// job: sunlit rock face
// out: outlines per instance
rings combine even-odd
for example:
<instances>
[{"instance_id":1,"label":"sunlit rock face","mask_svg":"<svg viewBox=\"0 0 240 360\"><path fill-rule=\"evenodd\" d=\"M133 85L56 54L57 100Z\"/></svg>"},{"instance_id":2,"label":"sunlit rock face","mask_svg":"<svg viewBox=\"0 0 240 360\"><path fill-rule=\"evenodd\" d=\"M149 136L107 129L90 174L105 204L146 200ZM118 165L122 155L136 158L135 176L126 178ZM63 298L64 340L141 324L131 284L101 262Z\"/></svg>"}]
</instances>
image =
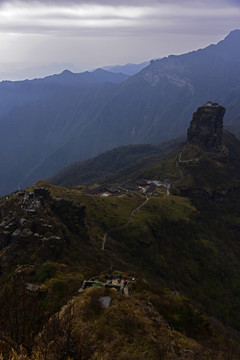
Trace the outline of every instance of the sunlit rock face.
<instances>
[{"instance_id":1,"label":"sunlit rock face","mask_svg":"<svg viewBox=\"0 0 240 360\"><path fill-rule=\"evenodd\" d=\"M198 108L196 112L193 114L193 118L190 124L187 135L188 144L200 146L203 150L210 151L218 151L222 148L223 130L223 119L225 112L225 108L217 103L209 102Z\"/></svg>"}]
</instances>

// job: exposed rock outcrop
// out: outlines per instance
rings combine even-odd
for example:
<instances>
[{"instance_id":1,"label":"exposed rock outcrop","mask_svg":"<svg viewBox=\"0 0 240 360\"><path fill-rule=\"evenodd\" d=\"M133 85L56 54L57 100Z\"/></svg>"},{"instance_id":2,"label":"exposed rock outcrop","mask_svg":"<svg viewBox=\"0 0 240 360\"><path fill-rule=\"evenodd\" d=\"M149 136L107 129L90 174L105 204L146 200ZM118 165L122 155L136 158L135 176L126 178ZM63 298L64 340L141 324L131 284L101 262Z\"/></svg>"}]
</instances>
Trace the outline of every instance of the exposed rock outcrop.
<instances>
[{"instance_id":1,"label":"exposed rock outcrop","mask_svg":"<svg viewBox=\"0 0 240 360\"><path fill-rule=\"evenodd\" d=\"M193 114L193 118L190 124L187 135L188 144L199 146L202 150L213 152L222 149L223 129L223 119L225 112L225 108L217 103L208 102L204 105L198 108L197 111Z\"/></svg>"}]
</instances>

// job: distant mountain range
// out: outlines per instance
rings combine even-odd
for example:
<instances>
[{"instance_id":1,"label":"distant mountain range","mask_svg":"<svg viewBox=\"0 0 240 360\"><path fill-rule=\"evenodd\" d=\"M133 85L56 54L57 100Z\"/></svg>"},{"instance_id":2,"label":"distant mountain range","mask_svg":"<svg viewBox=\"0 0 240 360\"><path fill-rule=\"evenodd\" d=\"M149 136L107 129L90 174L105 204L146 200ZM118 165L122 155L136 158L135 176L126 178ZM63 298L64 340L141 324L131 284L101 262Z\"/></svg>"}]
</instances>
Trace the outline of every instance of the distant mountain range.
<instances>
[{"instance_id":1,"label":"distant mountain range","mask_svg":"<svg viewBox=\"0 0 240 360\"><path fill-rule=\"evenodd\" d=\"M95 116L104 101L115 91L117 84L127 79L128 75L111 73L101 69L97 69L93 72L86 72L79 74L74 74L67 70L58 75L49 76L43 79L38 79L15 82L7 81L0 83L0 146L1 156L0 163L2 176L0 180L0 194L12 191L17 187L21 187L36 181L41 177L45 177L58 170L68 163L79 159L78 152L78 147L75 153L61 154L61 147L70 140L69 146L74 146L74 142L84 151L84 145L78 144L77 139L72 139L79 131L78 127L83 130L87 125L88 119ZM59 156L54 154L56 149L60 150ZM83 157L88 157L87 153Z\"/></svg>"},{"instance_id":2,"label":"distant mountain range","mask_svg":"<svg viewBox=\"0 0 240 360\"><path fill-rule=\"evenodd\" d=\"M150 61L147 61L142 63L136 64L129 63L124 65L108 66L103 67L102 69L116 73L122 73L126 74L130 76L134 75L140 71L144 68L149 65Z\"/></svg>"},{"instance_id":3,"label":"distant mountain range","mask_svg":"<svg viewBox=\"0 0 240 360\"><path fill-rule=\"evenodd\" d=\"M186 130L193 111L200 105L209 100L218 102L227 108L225 125L238 131L240 116L240 31L236 30L230 33L223 41L203 49L179 56L172 56L151 62L148 66L129 78L125 75L99 69L92 73L88 72L77 74L66 71L59 75L54 75L46 78L20 82L0 82L0 166L2 176L0 180L0 193L10 192L19 186L24 187L35 182L40 178L48 178L65 166L97 155L102 152L121 145L145 143L157 144L180 135Z\"/></svg>"},{"instance_id":4,"label":"distant mountain range","mask_svg":"<svg viewBox=\"0 0 240 360\"><path fill-rule=\"evenodd\" d=\"M36 66L33 65L29 67L27 64L18 64L18 69L12 69L10 70L8 65L1 63L0 78L1 81L7 80L12 81L21 81L27 79L33 79L41 77L45 77L51 74L55 74L60 73L66 69L67 69L75 73L79 73L84 71L79 66L68 62L58 63L48 63L44 65Z\"/></svg>"},{"instance_id":5,"label":"distant mountain range","mask_svg":"<svg viewBox=\"0 0 240 360\"><path fill-rule=\"evenodd\" d=\"M101 69L97 69L92 72L74 73L68 70L64 70L62 73L48 76L43 78L13 82L9 81L4 81L0 83L0 115L4 115L10 110L16 107L23 106L37 100L42 99L46 100L50 97L58 94L61 92L67 92L69 88L82 88L104 83L114 83L119 84L128 78L127 75L120 73L114 73Z\"/></svg>"}]
</instances>

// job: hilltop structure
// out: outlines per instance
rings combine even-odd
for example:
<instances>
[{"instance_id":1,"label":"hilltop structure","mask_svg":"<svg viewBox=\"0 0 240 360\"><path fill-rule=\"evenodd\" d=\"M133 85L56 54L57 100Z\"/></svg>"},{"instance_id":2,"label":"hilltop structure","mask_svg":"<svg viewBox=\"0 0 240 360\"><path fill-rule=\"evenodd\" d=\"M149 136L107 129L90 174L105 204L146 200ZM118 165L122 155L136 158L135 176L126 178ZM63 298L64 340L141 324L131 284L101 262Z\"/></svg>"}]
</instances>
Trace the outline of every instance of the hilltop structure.
<instances>
[{"instance_id":1,"label":"hilltop structure","mask_svg":"<svg viewBox=\"0 0 240 360\"><path fill-rule=\"evenodd\" d=\"M225 112L225 108L219 104L211 102L207 102L207 103L197 109L197 111L193 114L193 118L188 129L187 136L188 144L198 146L202 149L206 151L218 151L222 149L223 133L223 119Z\"/></svg>"}]
</instances>

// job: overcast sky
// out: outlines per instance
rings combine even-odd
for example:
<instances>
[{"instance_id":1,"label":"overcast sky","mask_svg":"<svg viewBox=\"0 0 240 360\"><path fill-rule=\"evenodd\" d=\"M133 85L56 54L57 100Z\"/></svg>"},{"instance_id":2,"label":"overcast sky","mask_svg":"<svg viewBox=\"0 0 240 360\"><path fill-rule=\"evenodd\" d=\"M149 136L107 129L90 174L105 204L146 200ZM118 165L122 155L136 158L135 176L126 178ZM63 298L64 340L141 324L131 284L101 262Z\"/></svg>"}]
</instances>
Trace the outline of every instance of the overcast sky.
<instances>
[{"instance_id":1,"label":"overcast sky","mask_svg":"<svg viewBox=\"0 0 240 360\"><path fill-rule=\"evenodd\" d=\"M124 64L129 62L136 63L173 54L178 54L204 47L212 43L216 43L223 38L232 30L240 28L240 0L93 0L24 0L0 0L0 79L14 79L29 78L63 70L66 66L74 71L90 69L106 65Z\"/></svg>"}]
</instances>

